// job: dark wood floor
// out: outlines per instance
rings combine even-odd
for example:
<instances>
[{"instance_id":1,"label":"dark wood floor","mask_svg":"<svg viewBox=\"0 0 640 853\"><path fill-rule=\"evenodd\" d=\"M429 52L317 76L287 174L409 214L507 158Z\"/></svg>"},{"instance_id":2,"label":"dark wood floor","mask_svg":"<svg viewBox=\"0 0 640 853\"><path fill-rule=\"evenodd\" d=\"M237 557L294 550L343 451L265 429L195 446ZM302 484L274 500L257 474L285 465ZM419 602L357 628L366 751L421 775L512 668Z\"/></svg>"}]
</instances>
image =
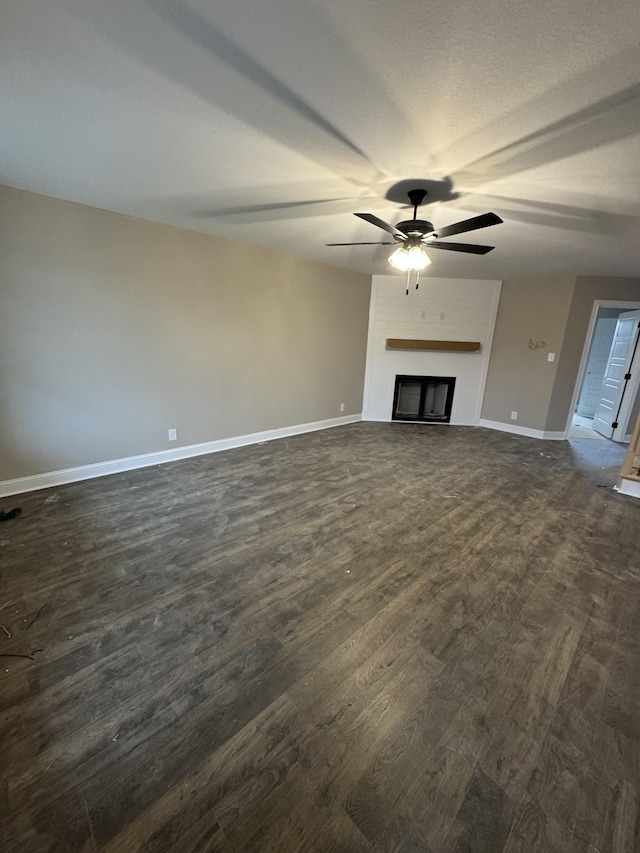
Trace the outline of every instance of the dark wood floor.
<instances>
[{"instance_id":1,"label":"dark wood floor","mask_svg":"<svg viewBox=\"0 0 640 853\"><path fill-rule=\"evenodd\" d=\"M624 450L605 441L543 442L480 429L389 424L360 424L49 490L1 502L4 509L20 503L23 515L0 526L1 591L1 654L33 654L33 658L0 658L0 848L3 853L41 851L263 851L494 852L630 853L640 848L640 503L611 491Z\"/></svg>"}]
</instances>

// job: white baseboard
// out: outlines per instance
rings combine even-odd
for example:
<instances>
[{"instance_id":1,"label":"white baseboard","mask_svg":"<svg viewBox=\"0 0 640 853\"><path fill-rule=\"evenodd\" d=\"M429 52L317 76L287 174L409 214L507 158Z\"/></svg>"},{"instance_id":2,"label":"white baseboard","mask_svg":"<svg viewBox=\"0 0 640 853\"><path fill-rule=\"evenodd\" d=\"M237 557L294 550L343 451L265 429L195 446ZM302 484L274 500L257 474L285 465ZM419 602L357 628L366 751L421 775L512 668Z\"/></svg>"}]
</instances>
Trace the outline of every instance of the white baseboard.
<instances>
[{"instance_id":1,"label":"white baseboard","mask_svg":"<svg viewBox=\"0 0 640 853\"><path fill-rule=\"evenodd\" d=\"M4 481L0 481L0 498L65 484L170 462L202 455L219 452L239 447L288 437L309 432L321 430L357 422L362 420L361 414L357 414L281 428L186 446L145 454L33 475Z\"/></svg>"},{"instance_id":2,"label":"white baseboard","mask_svg":"<svg viewBox=\"0 0 640 853\"><path fill-rule=\"evenodd\" d=\"M546 431L499 422L484 419L480 419L479 426L522 436L546 440L565 440L565 431Z\"/></svg>"},{"instance_id":3,"label":"white baseboard","mask_svg":"<svg viewBox=\"0 0 640 853\"><path fill-rule=\"evenodd\" d=\"M620 486L613 486L619 493L640 498L640 482L629 480L623 477L621 480Z\"/></svg>"}]
</instances>

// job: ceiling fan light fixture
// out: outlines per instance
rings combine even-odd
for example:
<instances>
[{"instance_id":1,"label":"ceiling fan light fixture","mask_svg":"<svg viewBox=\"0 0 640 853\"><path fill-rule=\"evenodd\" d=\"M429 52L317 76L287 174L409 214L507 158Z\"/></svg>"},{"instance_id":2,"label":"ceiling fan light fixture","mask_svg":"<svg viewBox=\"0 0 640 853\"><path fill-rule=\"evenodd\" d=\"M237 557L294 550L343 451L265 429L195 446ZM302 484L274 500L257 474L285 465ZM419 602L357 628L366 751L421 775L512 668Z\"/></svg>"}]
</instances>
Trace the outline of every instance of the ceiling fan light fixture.
<instances>
[{"instance_id":1,"label":"ceiling fan light fixture","mask_svg":"<svg viewBox=\"0 0 640 853\"><path fill-rule=\"evenodd\" d=\"M421 246L413 246L408 251L409 270L422 270L432 263L430 258Z\"/></svg>"},{"instance_id":2,"label":"ceiling fan light fixture","mask_svg":"<svg viewBox=\"0 0 640 853\"><path fill-rule=\"evenodd\" d=\"M408 271L408 251L403 247L399 247L389 256L388 260L391 265L397 269L403 271Z\"/></svg>"},{"instance_id":3,"label":"ceiling fan light fixture","mask_svg":"<svg viewBox=\"0 0 640 853\"><path fill-rule=\"evenodd\" d=\"M388 259L390 264L397 269L404 272L415 270L416 271L424 269L431 264L431 260L427 254L421 246L412 246L408 248L402 246L395 250Z\"/></svg>"}]
</instances>

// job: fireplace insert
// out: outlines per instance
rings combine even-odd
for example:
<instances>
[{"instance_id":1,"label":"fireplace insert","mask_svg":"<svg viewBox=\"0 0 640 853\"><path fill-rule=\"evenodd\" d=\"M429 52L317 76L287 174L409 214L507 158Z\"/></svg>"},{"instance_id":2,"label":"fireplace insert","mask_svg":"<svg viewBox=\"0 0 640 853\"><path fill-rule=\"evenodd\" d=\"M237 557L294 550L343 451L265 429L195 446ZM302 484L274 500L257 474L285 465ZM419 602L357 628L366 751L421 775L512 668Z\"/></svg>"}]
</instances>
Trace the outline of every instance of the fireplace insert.
<instances>
[{"instance_id":1,"label":"fireplace insert","mask_svg":"<svg viewBox=\"0 0 640 853\"><path fill-rule=\"evenodd\" d=\"M396 375L392 416L392 420L450 423L455 382L455 377Z\"/></svg>"}]
</instances>

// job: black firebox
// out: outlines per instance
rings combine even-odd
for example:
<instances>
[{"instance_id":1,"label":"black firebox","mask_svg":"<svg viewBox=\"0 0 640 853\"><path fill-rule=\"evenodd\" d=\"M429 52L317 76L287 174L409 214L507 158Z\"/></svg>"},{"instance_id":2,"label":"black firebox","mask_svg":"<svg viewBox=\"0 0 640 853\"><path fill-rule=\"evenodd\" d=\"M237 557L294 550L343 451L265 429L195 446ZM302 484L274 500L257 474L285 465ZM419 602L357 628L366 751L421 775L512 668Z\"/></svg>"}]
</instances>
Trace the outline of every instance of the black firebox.
<instances>
[{"instance_id":1,"label":"black firebox","mask_svg":"<svg viewBox=\"0 0 640 853\"><path fill-rule=\"evenodd\" d=\"M450 421L456 377L396 375L392 416L392 420L448 423Z\"/></svg>"}]
</instances>

